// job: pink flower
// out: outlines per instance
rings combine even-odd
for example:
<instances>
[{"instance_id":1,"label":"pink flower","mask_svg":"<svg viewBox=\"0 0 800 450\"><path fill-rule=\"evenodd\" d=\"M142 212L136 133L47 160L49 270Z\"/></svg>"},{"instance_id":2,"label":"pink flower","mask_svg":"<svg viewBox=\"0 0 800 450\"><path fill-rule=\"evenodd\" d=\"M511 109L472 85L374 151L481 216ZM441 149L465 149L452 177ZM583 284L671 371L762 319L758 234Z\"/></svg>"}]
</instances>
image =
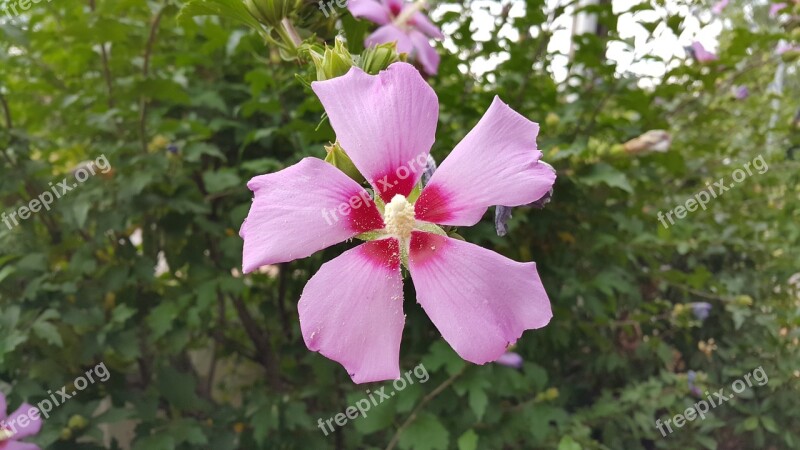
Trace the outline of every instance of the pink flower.
<instances>
[{"instance_id":1,"label":"pink flower","mask_svg":"<svg viewBox=\"0 0 800 450\"><path fill-rule=\"evenodd\" d=\"M780 42L776 47L775 53L778 55L782 55L788 52L795 52L800 51L800 46L799 46L785 42Z\"/></svg>"},{"instance_id":2,"label":"pink flower","mask_svg":"<svg viewBox=\"0 0 800 450\"><path fill-rule=\"evenodd\" d=\"M717 15L721 14L723 11L728 5L730 0L720 0L714 4L712 8L712 12Z\"/></svg>"},{"instance_id":3,"label":"pink flower","mask_svg":"<svg viewBox=\"0 0 800 450\"><path fill-rule=\"evenodd\" d=\"M425 72L431 75L436 75L441 58L429 42L429 38L442 39L444 36L439 29L419 10L425 2L421 0L414 3L406 3L402 0L349 0L348 9L354 17L363 18L382 26L365 39L365 46L396 42L399 52L409 54L421 64Z\"/></svg>"},{"instance_id":4,"label":"pink flower","mask_svg":"<svg viewBox=\"0 0 800 450\"><path fill-rule=\"evenodd\" d=\"M493 361L498 364L513 368L520 369L523 364L523 358L519 354L512 352L507 352L502 355L497 360Z\"/></svg>"},{"instance_id":5,"label":"pink flower","mask_svg":"<svg viewBox=\"0 0 800 450\"><path fill-rule=\"evenodd\" d=\"M699 63L703 64L718 60L717 55L706 50L703 45L699 42L695 40L689 48L689 50L692 55Z\"/></svg>"},{"instance_id":6,"label":"pink flower","mask_svg":"<svg viewBox=\"0 0 800 450\"><path fill-rule=\"evenodd\" d=\"M483 117L439 166L415 202L408 199L424 170L435 135L439 109L437 96L412 65L397 62L374 77L355 67L344 76L311 84L327 113L339 142L378 195L381 210L361 186L330 164L315 158L305 158L295 165L275 173L255 177L247 184L256 196L240 233L244 240L243 270L248 273L261 266L295 260L365 232L373 233L372 239L325 263L306 285L298 304L301 329L308 348L342 364L357 384L400 377L399 354L404 322L401 264L407 267L414 284L418 301L444 338L462 358L478 365L497 360L526 330L544 327L552 317L550 304L534 263L519 263L484 248L445 235L437 225L470 226L476 224L491 205L517 206L531 203L547 193L555 181L555 172L539 161L541 154L535 146L539 127L496 98Z\"/></svg>"},{"instance_id":7,"label":"pink flower","mask_svg":"<svg viewBox=\"0 0 800 450\"><path fill-rule=\"evenodd\" d=\"M774 3L770 5L769 13L769 17L774 18L779 14L779 12L787 7L787 3Z\"/></svg>"},{"instance_id":8,"label":"pink flower","mask_svg":"<svg viewBox=\"0 0 800 450\"><path fill-rule=\"evenodd\" d=\"M42 425L42 420L37 409L35 414L30 414L30 411L35 408L31 405L24 403L13 413L6 418L7 405L5 396L0 392L0 450L40 450L40 447L34 444L19 441L20 439L38 434Z\"/></svg>"}]
</instances>

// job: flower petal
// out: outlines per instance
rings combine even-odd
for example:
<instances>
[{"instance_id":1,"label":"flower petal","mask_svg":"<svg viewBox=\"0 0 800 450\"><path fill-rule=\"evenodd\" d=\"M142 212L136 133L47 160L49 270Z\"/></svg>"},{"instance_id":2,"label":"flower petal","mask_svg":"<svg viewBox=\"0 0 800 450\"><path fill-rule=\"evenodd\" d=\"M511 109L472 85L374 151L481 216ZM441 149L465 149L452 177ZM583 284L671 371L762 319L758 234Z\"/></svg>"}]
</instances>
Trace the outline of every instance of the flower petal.
<instances>
[{"instance_id":1,"label":"flower petal","mask_svg":"<svg viewBox=\"0 0 800 450\"><path fill-rule=\"evenodd\" d=\"M0 420L2 420L6 418L7 412L7 403L5 395L1 392L0 393Z\"/></svg>"},{"instance_id":2,"label":"flower petal","mask_svg":"<svg viewBox=\"0 0 800 450\"><path fill-rule=\"evenodd\" d=\"M536 146L539 125L518 114L496 96L494 101L483 117L441 164L421 194L415 205L417 219L447 225L471 226L478 222L489 206L500 205L512 207L531 203L543 197L551 188L555 180L555 174L549 166L538 162L541 155Z\"/></svg>"},{"instance_id":3,"label":"flower petal","mask_svg":"<svg viewBox=\"0 0 800 450\"><path fill-rule=\"evenodd\" d=\"M411 18L408 23L426 35L431 38L440 39L445 38L441 31L436 25L432 23L426 15L421 12L417 12Z\"/></svg>"},{"instance_id":4,"label":"flower petal","mask_svg":"<svg viewBox=\"0 0 800 450\"><path fill-rule=\"evenodd\" d=\"M20 407L5 420L6 426L15 432L12 439L16 440L35 435L39 432L42 426L42 420L40 416L33 420L28 416L28 412L33 406L24 402ZM24 415L27 425L23 427L20 423L20 420Z\"/></svg>"},{"instance_id":5,"label":"flower petal","mask_svg":"<svg viewBox=\"0 0 800 450\"><path fill-rule=\"evenodd\" d=\"M352 15L357 18L363 18L380 25L384 25L390 22L389 10L381 2L374 0L349 0L347 6Z\"/></svg>"},{"instance_id":6,"label":"flower petal","mask_svg":"<svg viewBox=\"0 0 800 450\"><path fill-rule=\"evenodd\" d=\"M365 243L324 264L305 286L298 305L301 329L307 347L343 365L355 383L362 383L394 379L400 377L399 360L400 345L405 319L402 307L403 300L402 281L400 273L399 244L396 239L391 238Z\"/></svg>"},{"instance_id":7,"label":"flower petal","mask_svg":"<svg viewBox=\"0 0 800 450\"><path fill-rule=\"evenodd\" d=\"M413 29L410 33L410 37L415 49L414 53L415 57L423 67L425 72L430 75L436 75L440 61L440 56L433 46L429 42L429 38L420 32Z\"/></svg>"},{"instance_id":8,"label":"flower petal","mask_svg":"<svg viewBox=\"0 0 800 450\"><path fill-rule=\"evenodd\" d=\"M335 167L317 158L305 158L298 163L281 171L253 178L247 185L256 195L247 218L241 228L240 235L244 240L243 271L248 273L263 265L285 262L309 256L315 252L364 232L382 228L383 220L368 193L355 182Z\"/></svg>"},{"instance_id":9,"label":"flower petal","mask_svg":"<svg viewBox=\"0 0 800 450\"><path fill-rule=\"evenodd\" d=\"M0 447L3 450L41 450L41 448L35 444L31 443L22 442L14 441L8 441L4 447Z\"/></svg>"},{"instance_id":10,"label":"flower petal","mask_svg":"<svg viewBox=\"0 0 800 450\"><path fill-rule=\"evenodd\" d=\"M524 330L541 328L549 322L552 316L549 300L537 273L535 263L519 263L476 245L432 233L414 232L411 238L409 257L409 267L419 302L444 338L463 359L479 364L495 361L503 355L507 347L518 339Z\"/></svg>"},{"instance_id":11,"label":"flower petal","mask_svg":"<svg viewBox=\"0 0 800 450\"><path fill-rule=\"evenodd\" d=\"M322 102L341 145L355 165L387 203L397 194L408 196L424 170L430 149L434 141L438 117L438 100L434 92L414 67L407 63L397 62L374 77L355 67L343 76L324 81L312 83L312 87Z\"/></svg>"},{"instance_id":12,"label":"flower petal","mask_svg":"<svg viewBox=\"0 0 800 450\"><path fill-rule=\"evenodd\" d=\"M393 24L388 24L380 27L371 34L365 39L365 46L370 47L381 44L396 42L398 53L411 53L414 47L412 42L408 35L402 30Z\"/></svg>"}]
</instances>

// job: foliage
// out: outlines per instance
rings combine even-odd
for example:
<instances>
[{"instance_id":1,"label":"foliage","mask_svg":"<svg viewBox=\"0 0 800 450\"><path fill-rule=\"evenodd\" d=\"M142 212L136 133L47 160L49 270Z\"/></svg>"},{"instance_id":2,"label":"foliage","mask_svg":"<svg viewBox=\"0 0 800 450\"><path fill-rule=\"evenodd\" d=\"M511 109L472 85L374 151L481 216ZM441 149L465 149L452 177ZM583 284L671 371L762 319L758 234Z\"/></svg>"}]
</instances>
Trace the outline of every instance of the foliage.
<instances>
[{"instance_id":1,"label":"foliage","mask_svg":"<svg viewBox=\"0 0 800 450\"><path fill-rule=\"evenodd\" d=\"M448 37L438 75L429 79L441 102L441 116L433 154L439 162L478 120L496 94L542 126L538 145L559 173L553 200L545 209L516 208L506 237L497 237L490 214L477 226L458 233L519 261L536 261L556 314L548 328L524 334L515 350L526 359L521 371L497 365L471 366L454 355L414 300L413 286L405 284L407 324L401 356L405 371L423 363L431 376L326 437L317 427L317 419L328 419L381 386L355 386L339 365L305 349L294 306L306 281L324 262L354 244L347 242L309 258L243 277L240 272L242 242L236 233L250 204L247 179L291 165L304 156L323 156L334 135L307 83L318 74L314 66L285 60L303 56L296 47L275 45L283 36L246 18L178 16L181 5L157 2L89 0L88 4L61 1L36 3L23 16L0 22L0 148L3 152L0 204L7 213L49 189L83 161L106 156L114 171L94 176L13 230L0 226L0 381L12 404L38 401L102 361L112 371L108 382L93 385L53 412L35 442L48 449L126 448L126 430L132 430L132 449L383 448L395 435L401 449L549 448L568 449L669 448L796 448L800 446L797 361L800 318L800 264L800 165L787 149L800 144L798 124L791 122L800 94L796 55L774 56L774 47L798 32L767 17L768 4L732 4L725 11L719 61L705 66L672 57L662 78L645 80L602 57L609 41L631 46L615 29L622 12L603 2L589 8L610 33L577 35L566 81L554 76L562 59L550 51L554 20L576 5L524 0L519 16L504 8L490 25L490 38L476 42L470 3L446 3L439 21ZM664 438L654 420L670 418L695 402L686 373L693 369L703 390L715 391L761 366L770 381ZM666 229L657 217L761 154L770 166ZM334 45L337 18L324 19L314 4L305 3L292 15L301 37ZM673 140L669 152L630 154L621 144L652 129L669 130ZM662 17L643 26L681 32L688 18L644 2L631 11L659 10ZM344 16L341 22L351 52L358 53L367 25ZM470 62L499 57L502 62L486 73L476 73ZM711 316L703 322L691 313L693 302L710 302ZM781 96L769 88L780 66L786 79ZM751 96L738 102L729 93L734 85L748 85ZM192 0L195 11L210 11Z\"/></svg>"}]
</instances>

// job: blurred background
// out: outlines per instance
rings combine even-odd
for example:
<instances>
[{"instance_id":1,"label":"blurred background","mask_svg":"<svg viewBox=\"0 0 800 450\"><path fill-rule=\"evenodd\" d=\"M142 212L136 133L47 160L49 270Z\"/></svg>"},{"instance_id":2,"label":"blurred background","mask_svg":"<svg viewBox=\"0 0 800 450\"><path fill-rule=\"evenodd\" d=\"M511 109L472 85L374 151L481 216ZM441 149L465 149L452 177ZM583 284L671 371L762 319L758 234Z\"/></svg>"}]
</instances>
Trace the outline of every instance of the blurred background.
<instances>
[{"instance_id":1,"label":"blurred background","mask_svg":"<svg viewBox=\"0 0 800 450\"><path fill-rule=\"evenodd\" d=\"M538 146L559 174L552 199L543 209L515 208L504 237L497 234L492 209L476 227L458 230L467 239L519 261L535 261L555 311L549 327L523 334L509 363L478 366L463 362L444 341L415 300L412 284L407 282L401 369L424 366L431 379L416 383L326 436L317 425L391 382L355 386L341 365L305 349L295 306L305 284L322 264L355 244L346 242L305 259L242 276L240 227L252 200L245 183L253 176L282 169L307 156L325 157L324 145L336 139L307 83L317 76L313 67L290 60L253 30L225 17L178 15L184 4L172 0L0 1L0 283L0 386L11 412L24 402L37 405L63 387L78 394L51 410L38 435L25 439L44 449L292 449L296 448L505 449L800 449L800 227L800 78L798 72L800 6L788 0L781 10L766 1L731 0L725 7L698 1L525 0L432 2L427 9L446 37L435 45L442 57L438 75L427 78L439 97L441 114L432 155L440 162L481 116L496 95L541 126ZM338 33L356 54L372 24L353 19L344 7L326 18L314 2L292 5L290 17L303 37L332 44ZM665 436L656 426L759 368L769 378ZM723 177L732 188L692 212L659 219ZM77 378L103 363L108 379L76 387ZM696 41L719 58L707 62L692 46ZM29 449L13 446L0 435L0 449ZM732 183L747 163L752 170Z\"/></svg>"}]
</instances>

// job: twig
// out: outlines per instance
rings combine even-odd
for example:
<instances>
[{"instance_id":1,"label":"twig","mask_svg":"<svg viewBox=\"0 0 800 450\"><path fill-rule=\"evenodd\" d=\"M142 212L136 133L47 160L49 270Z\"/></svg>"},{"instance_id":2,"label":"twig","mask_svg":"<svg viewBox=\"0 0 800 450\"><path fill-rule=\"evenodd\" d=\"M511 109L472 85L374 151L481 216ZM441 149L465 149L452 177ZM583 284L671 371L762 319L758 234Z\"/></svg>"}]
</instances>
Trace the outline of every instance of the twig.
<instances>
[{"instance_id":1,"label":"twig","mask_svg":"<svg viewBox=\"0 0 800 450\"><path fill-rule=\"evenodd\" d=\"M143 79L147 79L149 75L150 62L161 19L166 7L161 7L152 20L148 38L145 49L143 60L143 66L142 71ZM144 96L140 96L139 107L140 112L139 119L139 133L143 152L147 154L147 141L146 118L148 102Z\"/></svg>"},{"instance_id":2,"label":"twig","mask_svg":"<svg viewBox=\"0 0 800 450\"><path fill-rule=\"evenodd\" d=\"M109 109L114 108L113 84L113 80L109 64L108 53L104 42L100 42L101 55L103 66L103 72L108 94L108 105ZM94 13L96 10L95 0L88 0L90 11Z\"/></svg>"},{"instance_id":3,"label":"twig","mask_svg":"<svg viewBox=\"0 0 800 450\"><path fill-rule=\"evenodd\" d=\"M231 296L231 300L236 310L242 324L256 349L256 354L259 362L266 370L268 382L275 391L281 391L282 387L280 379L278 375L277 359L273 351L271 344L266 336L260 329L241 298L235 296Z\"/></svg>"}]
</instances>

